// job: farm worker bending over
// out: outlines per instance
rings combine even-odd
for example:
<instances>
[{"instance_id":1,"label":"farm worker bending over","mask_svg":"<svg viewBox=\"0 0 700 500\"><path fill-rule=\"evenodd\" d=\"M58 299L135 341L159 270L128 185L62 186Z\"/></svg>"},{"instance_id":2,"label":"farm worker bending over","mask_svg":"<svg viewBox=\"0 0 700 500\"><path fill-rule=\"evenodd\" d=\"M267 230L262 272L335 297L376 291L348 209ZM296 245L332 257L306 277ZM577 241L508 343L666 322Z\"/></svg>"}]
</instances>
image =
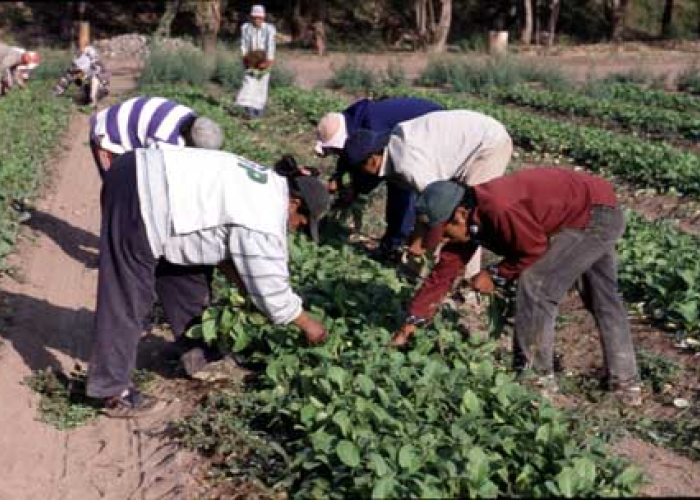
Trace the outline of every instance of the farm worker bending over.
<instances>
[{"instance_id":1,"label":"farm worker bending over","mask_svg":"<svg viewBox=\"0 0 700 500\"><path fill-rule=\"evenodd\" d=\"M88 373L87 395L103 399L107 414L116 417L135 417L156 411L164 405L152 397L141 394L133 387L130 377L135 366L138 344L145 320L157 296L162 302L169 322L178 337L208 304L210 295L208 272L216 265L249 295L253 303L276 324L296 324L311 343L323 342L328 334L322 324L305 312L300 298L290 287L288 267L287 228L307 227L313 237L317 237L319 222L330 204L324 183L312 176L283 176L234 154L219 151L185 148L160 150L140 149L122 155L105 174L101 200L102 216L95 336ZM170 264L166 272L156 273L160 260Z\"/></svg>"},{"instance_id":2,"label":"farm worker bending over","mask_svg":"<svg viewBox=\"0 0 700 500\"><path fill-rule=\"evenodd\" d=\"M71 83L75 83L81 90L81 100L83 104L87 104L96 109L98 100L106 97L109 93L110 74L100 60L97 52L95 48L91 46L86 46L84 50L75 58L66 72L59 82L54 90L54 94L59 96L65 93Z\"/></svg>"},{"instance_id":3,"label":"farm worker bending over","mask_svg":"<svg viewBox=\"0 0 700 500\"><path fill-rule=\"evenodd\" d=\"M339 155L343 152L347 138L362 128L381 134L387 134L396 126L401 123L444 108L429 100L416 98L390 98L376 101L365 99L359 100L341 112L328 113L320 120L317 130L318 140L314 149L317 154L324 157L330 154ZM412 190L390 182L387 188L386 220L387 229L374 256L379 259L398 260L399 248L413 230L415 219L415 195ZM352 185L346 202L351 202L359 192L369 192L379 184L379 179L352 173ZM332 193L342 187L342 178L347 169L343 161L339 161L329 187Z\"/></svg>"},{"instance_id":4,"label":"farm worker bending over","mask_svg":"<svg viewBox=\"0 0 700 500\"><path fill-rule=\"evenodd\" d=\"M198 117L192 109L174 101L159 97L135 97L100 111L91 117L90 126L90 145L101 177L109 169L115 157L138 148L177 146L182 147L186 146L207 149L221 149L224 139L223 132L217 123L206 117Z\"/></svg>"},{"instance_id":5,"label":"farm worker bending over","mask_svg":"<svg viewBox=\"0 0 700 500\"><path fill-rule=\"evenodd\" d=\"M238 93L236 103L244 107L249 116L253 118L262 116L267 101L270 72L275 56L275 40L276 30L273 25L265 22L265 8L261 5L253 5L250 15L252 21L244 24L241 29L241 52L244 65L246 69L242 86Z\"/></svg>"},{"instance_id":6,"label":"farm worker bending over","mask_svg":"<svg viewBox=\"0 0 700 500\"><path fill-rule=\"evenodd\" d=\"M433 112L398 125L388 134L380 134L367 130L360 130L348 138L345 148L345 158L351 168L377 178L385 178L390 182L419 193L423 192L430 183L441 180L453 180L463 185L476 185L503 175L512 155L512 141L504 126L493 118L476 112L463 110ZM423 253L421 234L425 229L419 223L412 236L411 253L419 255ZM465 277L470 278L480 271L480 252L477 251L467 267Z\"/></svg>"},{"instance_id":7,"label":"farm worker bending over","mask_svg":"<svg viewBox=\"0 0 700 500\"><path fill-rule=\"evenodd\" d=\"M37 52L27 51L23 48L10 46L0 42L0 95L3 95L16 84L22 89L29 78L32 70L37 67L40 62L40 57Z\"/></svg>"},{"instance_id":8,"label":"farm worker bending over","mask_svg":"<svg viewBox=\"0 0 700 500\"><path fill-rule=\"evenodd\" d=\"M410 303L408 320L392 339L392 345L405 346L418 327L433 316L441 299L477 249L482 246L504 257L500 263L480 272L471 280L472 288L483 293L493 293L495 284L517 279L514 350L517 368L531 368L539 375L537 382L547 392L556 392L557 385L553 375L553 353L555 325L559 304L569 289L576 285L586 306L593 315L600 330L603 351L611 388L623 403L635 406L641 404L641 391L637 381L637 365L625 307L618 293L615 244L625 231L624 213L617 203L613 187L606 180L587 174L552 168L537 168L521 171L471 188L449 181L431 183L419 198L417 204L418 217L425 219L430 229L426 241L429 248L446 241L439 262Z\"/></svg>"}]
</instances>

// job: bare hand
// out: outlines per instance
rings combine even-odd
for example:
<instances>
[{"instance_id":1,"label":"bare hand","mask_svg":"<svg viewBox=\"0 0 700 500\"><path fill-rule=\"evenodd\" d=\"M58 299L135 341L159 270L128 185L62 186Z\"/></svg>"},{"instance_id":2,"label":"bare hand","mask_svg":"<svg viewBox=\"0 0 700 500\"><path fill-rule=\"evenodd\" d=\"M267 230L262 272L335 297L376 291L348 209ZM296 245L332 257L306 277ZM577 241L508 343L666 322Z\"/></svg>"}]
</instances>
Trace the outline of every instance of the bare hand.
<instances>
[{"instance_id":1,"label":"bare hand","mask_svg":"<svg viewBox=\"0 0 700 500\"><path fill-rule=\"evenodd\" d=\"M471 285L474 290L481 293L490 294L495 291L495 285L493 281L489 272L485 270L482 270L476 275L471 279Z\"/></svg>"},{"instance_id":2,"label":"bare hand","mask_svg":"<svg viewBox=\"0 0 700 500\"><path fill-rule=\"evenodd\" d=\"M293 323L300 328L304 333L308 342L313 344L317 344L325 342L328 336L328 333L324 326L317 320L312 317L306 312L302 312Z\"/></svg>"},{"instance_id":3,"label":"bare hand","mask_svg":"<svg viewBox=\"0 0 700 500\"><path fill-rule=\"evenodd\" d=\"M401 348L406 346L409 342L411 338L415 333L417 329L416 325L408 324L404 324L393 336L389 343L389 347L394 347Z\"/></svg>"}]
</instances>

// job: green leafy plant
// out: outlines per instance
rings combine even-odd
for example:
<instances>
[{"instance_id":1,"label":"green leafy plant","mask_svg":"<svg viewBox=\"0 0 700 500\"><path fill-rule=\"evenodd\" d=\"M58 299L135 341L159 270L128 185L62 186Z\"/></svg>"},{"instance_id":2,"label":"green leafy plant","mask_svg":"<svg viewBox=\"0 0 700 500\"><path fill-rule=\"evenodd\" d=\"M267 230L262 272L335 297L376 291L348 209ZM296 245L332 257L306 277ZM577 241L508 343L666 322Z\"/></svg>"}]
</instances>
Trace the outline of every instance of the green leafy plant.
<instances>
[{"instance_id":1,"label":"green leafy plant","mask_svg":"<svg viewBox=\"0 0 700 500\"><path fill-rule=\"evenodd\" d=\"M25 202L31 199L43 179L44 165L56 147L56 139L65 128L69 115L70 103L63 99L52 99L50 92L54 81L32 81L25 90L14 90L0 99L0 149L4 152L0 156L0 272L5 271L4 260L13 247L18 228L18 213L11 207L15 201Z\"/></svg>"}]
</instances>

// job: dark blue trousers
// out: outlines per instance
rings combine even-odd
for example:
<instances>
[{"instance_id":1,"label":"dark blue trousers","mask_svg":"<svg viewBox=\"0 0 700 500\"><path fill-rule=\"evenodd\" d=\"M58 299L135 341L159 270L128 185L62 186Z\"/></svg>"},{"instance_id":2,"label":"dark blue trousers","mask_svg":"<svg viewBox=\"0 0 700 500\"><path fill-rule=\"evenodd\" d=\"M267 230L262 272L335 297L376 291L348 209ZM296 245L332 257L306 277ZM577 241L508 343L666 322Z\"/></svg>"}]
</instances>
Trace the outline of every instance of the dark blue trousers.
<instances>
[{"instance_id":1,"label":"dark blue trousers","mask_svg":"<svg viewBox=\"0 0 700 500\"><path fill-rule=\"evenodd\" d=\"M392 183L388 181L387 186L386 221L388 227L381 241L382 247L393 249L398 248L411 233L415 223L415 207L417 195L412 191Z\"/></svg>"}]
</instances>

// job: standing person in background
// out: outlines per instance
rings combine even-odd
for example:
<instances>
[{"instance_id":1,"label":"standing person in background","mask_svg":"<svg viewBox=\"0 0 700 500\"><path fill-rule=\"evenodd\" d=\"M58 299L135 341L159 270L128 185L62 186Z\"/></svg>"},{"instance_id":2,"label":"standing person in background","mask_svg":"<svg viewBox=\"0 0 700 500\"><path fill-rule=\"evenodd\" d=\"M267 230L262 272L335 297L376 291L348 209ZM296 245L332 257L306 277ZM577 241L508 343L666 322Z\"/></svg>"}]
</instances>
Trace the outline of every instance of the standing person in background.
<instances>
[{"instance_id":1,"label":"standing person in background","mask_svg":"<svg viewBox=\"0 0 700 500\"><path fill-rule=\"evenodd\" d=\"M92 107L93 109L97 107L97 102L109 94L110 73L99 59L98 53L95 48L91 46L87 46L73 61L71 65L66 72L61 78L54 91L55 96L59 96L65 93L71 83L75 83L81 90L81 104L86 104Z\"/></svg>"},{"instance_id":2,"label":"standing person in background","mask_svg":"<svg viewBox=\"0 0 700 500\"><path fill-rule=\"evenodd\" d=\"M103 176L117 156L138 148L158 147L162 148L167 146L182 147L186 146L208 149L220 149L224 141L224 135L220 126L212 120L205 117L198 117L191 108L161 97L136 97L100 111L91 117L89 142L99 173Z\"/></svg>"},{"instance_id":3,"label":"standing person in background","mask_svg":"<svg viewBox=\"0 0 700 500\"><path fill-rule=\"evenodd\" d=\"M16 84L22 89L29 78L32 70L37 67L40 62L40 55L36 52L28 51L23 48L10 46L0 42L0 95L3 95Z\"/></svg>"},{"instance_id":4,"label":"standing person in background","mask_svg":"<svg viewBox=\"0 0 700 500\"><path fill-rule=\"evenodd\" d=\"M243 24L241 31L241 52L244 65L246 69L242 86L237 95L236 104L243 106L250 117L255 118L262 116L267 102L270 72L275 56L275 40L276 30L273 25L265 22L265 8L261 5L253 5L250 16L251 22Z\"/></svg>"}]
</instances>

